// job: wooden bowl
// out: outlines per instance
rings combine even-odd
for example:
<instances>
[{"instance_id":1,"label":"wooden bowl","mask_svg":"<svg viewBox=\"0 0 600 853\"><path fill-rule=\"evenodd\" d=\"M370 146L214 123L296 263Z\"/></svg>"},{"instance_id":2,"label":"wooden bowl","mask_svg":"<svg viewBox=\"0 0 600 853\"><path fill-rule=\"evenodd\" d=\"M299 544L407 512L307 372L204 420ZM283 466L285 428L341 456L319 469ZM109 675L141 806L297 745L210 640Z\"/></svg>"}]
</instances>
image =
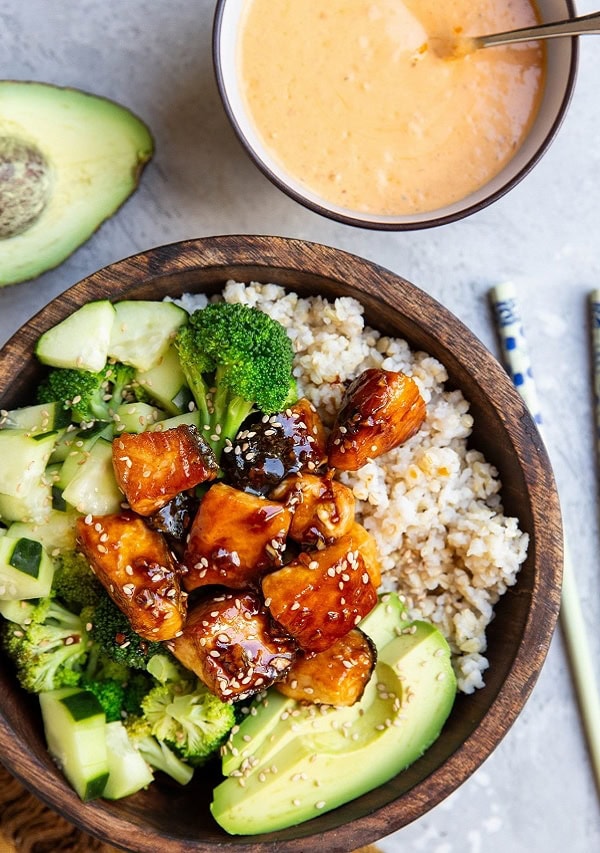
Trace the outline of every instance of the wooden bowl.
<instances>
[{"instance_id":1,"label":"wooden bowl","mask_svg":"<svg viewBox=\"0 0 600 853\"><path fill-rule=\"evenodd\" d=\"M344 806L307 823L264 836L229 837L213 821L208 811L213 777L202 773L186 788L159 781L148 790L120 802L81 803L50 759L44 739L36 700L22 692L5 666L0 672L0 757L8 769L30 790L76 825L108 842L139 853L185 853L220 850L305 852L314 842L331 853L349 851L387 835L426 813L454 790L489 756L521 711L543 664L558 615L562 564L562 537L559 506L551 469L537 429L501 366L463 324L424 292L389 271L344 252L319 245L273 237L229 236L195 240L156 248L117 263L91 275L51 302L10 339L0 353L0 407L5 408L26 404L40 371L31 349L40 334L87 301L100 298L161 298L190 291L217 292L228 279L279 283L301 294L351 295L363 302L368 322L385 333L406 338L413 347L430 352L447 367L450 385L461 389L468 400L476 423L471 442L498 468L503 484L503 503L508 514L516 516L531 538L528 557L515 584L502 599L488 631L490 665L485 687L471 695L460 695L440 738L415 764L386 784Z\"/></svg>"}]
</instances>

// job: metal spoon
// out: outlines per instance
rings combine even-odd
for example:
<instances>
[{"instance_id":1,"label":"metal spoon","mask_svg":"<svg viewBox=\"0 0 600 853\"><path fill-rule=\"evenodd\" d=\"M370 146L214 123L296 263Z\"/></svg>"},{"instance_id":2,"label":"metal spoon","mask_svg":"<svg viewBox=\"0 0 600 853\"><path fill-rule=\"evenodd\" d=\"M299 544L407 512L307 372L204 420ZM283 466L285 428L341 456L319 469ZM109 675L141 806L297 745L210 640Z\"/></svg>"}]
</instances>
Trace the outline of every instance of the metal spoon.
<instances>
[{"instance_id":1,"label":"metal spoon","mask_svg":"<svg viewBox=\"0 0 600 853\"><path fill-rule=\"evenodd\" d=\"M479 36L437 37L430 39L435 52L440 56L446 58L458 58L482 48L506 44L511 44L541 39L596 33L600 34L600 11L590 14L556 22L542 24L506 32Z\"/></svg>"}]
</instances>

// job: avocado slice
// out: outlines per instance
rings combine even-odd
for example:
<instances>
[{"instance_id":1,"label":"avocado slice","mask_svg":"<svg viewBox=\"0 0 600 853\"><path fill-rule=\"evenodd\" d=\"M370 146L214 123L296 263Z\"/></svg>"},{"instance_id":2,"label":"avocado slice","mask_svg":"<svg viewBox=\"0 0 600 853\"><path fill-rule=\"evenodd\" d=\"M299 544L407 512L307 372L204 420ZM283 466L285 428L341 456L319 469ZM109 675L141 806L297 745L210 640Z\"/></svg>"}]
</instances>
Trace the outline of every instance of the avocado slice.
<instances>
[{"instance_id":1,"label":"avocado slice","mask_svg":"<svg viewBox=\"0 0 600 853\"><path fill-rule=\"evenodd\" d=\"M269 690L253 707L225 747L222 768L227 778L214 789L211 811L218 824L231 834L255 834L279 830L313 818L359 796L388 781L419 758L437 738L453 706L457 685L450 661L450 651L446 640L432 624L419 621L406 623L402 610L388 593L360 628L372 627L380 640L376 669L359 703L343 708L302 704Z\"/></svg>"},{"instance_id":2,"label":"avocado slice","mask_svg":"<svg viewBox=\"0 0 600 853\"><path fill-rule=\"evenodd\" d=\"M154 143L147 126L127 109L107 99L76 90L42 83L0 80L0 287L31 279L58 265L91 236L101 223L112 215L137 187L143 168L153 155Z\"/></svg>"}]
</instances>

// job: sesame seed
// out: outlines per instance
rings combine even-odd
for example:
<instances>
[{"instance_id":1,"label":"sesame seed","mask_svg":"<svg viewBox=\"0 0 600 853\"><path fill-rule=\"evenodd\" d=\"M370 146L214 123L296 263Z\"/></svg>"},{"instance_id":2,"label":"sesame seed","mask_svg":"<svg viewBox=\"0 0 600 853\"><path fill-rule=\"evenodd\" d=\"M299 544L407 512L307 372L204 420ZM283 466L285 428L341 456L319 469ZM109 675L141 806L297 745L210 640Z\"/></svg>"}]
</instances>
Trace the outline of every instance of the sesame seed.
<instances>
[{"instance_id":1,"label":"sesame seed","mask_svg":"<svg viewBox=\"0 0 600 853\"><path fill-rule=\"evenodd\" d=\"M321 810L319 809L323 809L326 805L326 801L322 800L321 800L316 803L315 804L315 808Z\"/></svg>"},{"instance_id":2,"label":"sesame seed","mask_svg":"<svg viewBox=\"0 0 600 853\"><path fill-rule=\"evenodd\" d=\"M264 604L267 608L268 607L271 605L272 599L269 597L268 597L264 599ZM236 606L238 603L239 602L236 602ZM241 602L240 605L238 606L241 606Z\"/></svg>"},{"instance_id":3,"label":"sesame seed","mask_svg":"<svg viewBox=\"0 0 600 853\"><path fill-rule=\"evenodd\" d=\"M296 601L291 605L290 610L294 611L300 608L300 603L297 601Z\"/></svg>"}]
</instances>

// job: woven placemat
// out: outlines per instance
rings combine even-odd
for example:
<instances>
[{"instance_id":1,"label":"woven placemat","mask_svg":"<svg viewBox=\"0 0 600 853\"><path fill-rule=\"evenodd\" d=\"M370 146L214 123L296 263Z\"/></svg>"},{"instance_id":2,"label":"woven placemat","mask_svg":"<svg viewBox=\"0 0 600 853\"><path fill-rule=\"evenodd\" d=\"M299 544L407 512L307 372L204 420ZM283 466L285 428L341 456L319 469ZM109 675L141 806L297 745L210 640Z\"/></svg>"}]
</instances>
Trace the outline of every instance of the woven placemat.
<instances>
[{"instance_id":1,"label":"woven placemat","mask_svg":"<svg viewBox=\"0 0 600 853\"><path fill-rule=\"evenodd\" d=\"M116 849L99 841L84 833L48 808L30 793L0 765L0 853L118 853Z\"/></svg>"},{"instance_id":2,"label":"woven placemat","mask_svg":"<svg viewBox=\"0 0 600 853\"><path fill-rule=\"evenodd\" d=\"M84 833L48 808L31 794L0 765L0 853L120 853L114 847L107 845ZM377 847L370 845L353 853L382 853Z\"/></svg>"}]
</instances>

